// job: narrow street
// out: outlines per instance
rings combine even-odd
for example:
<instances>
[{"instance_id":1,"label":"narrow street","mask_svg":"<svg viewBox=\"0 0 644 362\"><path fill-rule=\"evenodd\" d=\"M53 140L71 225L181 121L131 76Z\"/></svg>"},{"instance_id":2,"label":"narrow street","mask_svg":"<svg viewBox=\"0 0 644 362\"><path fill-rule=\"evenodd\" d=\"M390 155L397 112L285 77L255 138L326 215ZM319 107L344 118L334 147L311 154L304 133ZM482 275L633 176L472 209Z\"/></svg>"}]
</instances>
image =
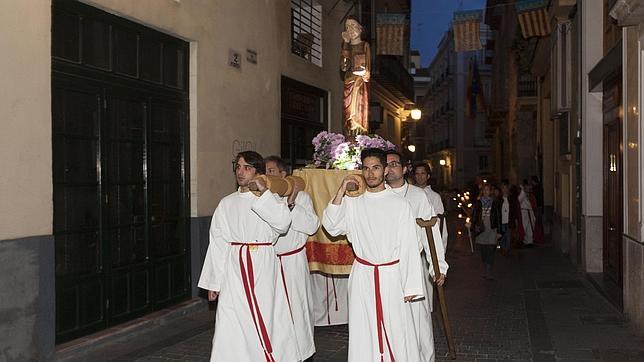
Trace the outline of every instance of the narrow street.
<instances>
[{"instance_id":1,"label":"narrow street","mask_svg":"<svg viewBox=\"0 0 644 362\"><path fill-rule=\"evenodd\" d=\"M478 253L471 254L469 243L463 234L451 241L448 254L450 269L446 289L450 318L456 343L458 361L482 361L505 360L532 361L644 361L644 339L636 336L616 308L597 292L582 273L578 273L570 263L549 245L513 251L513 255L507 258L497 254L494 270L495 280L489 281L482 278L482 267ZM203 361L209 358L212 333L213 311L203 311L189 316L175 319L159 327L101 347L90 352L63 360L148 361L180 360L185 361ZM346 361L348 336L347 326L316 328L316 361ZM437 360L449 360L446 341L435 309L434 325ZM452 231L457 227L452 222Z\"/></svg>"}]
</instances>

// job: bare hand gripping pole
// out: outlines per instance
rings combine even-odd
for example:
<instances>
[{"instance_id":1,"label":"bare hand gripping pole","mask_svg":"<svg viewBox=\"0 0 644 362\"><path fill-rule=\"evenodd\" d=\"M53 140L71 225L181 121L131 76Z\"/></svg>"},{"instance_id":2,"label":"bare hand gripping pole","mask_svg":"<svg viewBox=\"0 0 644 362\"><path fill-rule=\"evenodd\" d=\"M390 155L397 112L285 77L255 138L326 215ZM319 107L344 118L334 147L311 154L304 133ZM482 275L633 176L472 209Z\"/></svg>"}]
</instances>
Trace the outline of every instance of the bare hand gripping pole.
<instances>
[{"instance_id":1,"label":"bare hand gripping pole","mask_svg":"<svg viewBox=\"0 0 644 362\"><path fill-rule=\"evenodd\" d=\"M451 359L456 359L456 354L455 345L449 321L445 296L443 286L434 285L437 290L444 330L447 341L449 352ZM438 221L438 217L433 217L429 220L425 220L420 218L416 219L417 224L425 229L429 245L432 262L433 270L436 277L440 276L440 272L437 254L436 251L435 242L433 238L432 228Z\"/></svg>"}]
</instances>

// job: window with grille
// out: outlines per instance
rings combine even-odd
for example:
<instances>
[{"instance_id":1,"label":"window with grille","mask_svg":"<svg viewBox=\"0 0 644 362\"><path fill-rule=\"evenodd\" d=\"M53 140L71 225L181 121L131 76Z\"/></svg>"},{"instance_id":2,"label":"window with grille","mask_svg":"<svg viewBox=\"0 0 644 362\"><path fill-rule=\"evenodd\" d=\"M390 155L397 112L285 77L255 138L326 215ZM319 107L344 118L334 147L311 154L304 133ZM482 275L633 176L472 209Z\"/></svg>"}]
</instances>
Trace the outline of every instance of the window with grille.
<instances>
[{"instance_id":1,"label":"window with grille","mask_svg":"<svg viewBox=\"0 0 644 362\"><path fill-rule=\"evenodd\" d=\"M291 25L292 53L297 55L319 66L322 66L322 44L321 40L322 28L322 6L315 0L291 0Z\"/></svg>"},{"instance_id":2,"label":"window with grille","mask_svg":"<svg viewBox=\"0 0 644 362\"><path fill-rule=\"evenodd\" d=\"M488 170L488 156L486 155L483 155L479 156L479 172Z\"/></svg>"}]
</instances>

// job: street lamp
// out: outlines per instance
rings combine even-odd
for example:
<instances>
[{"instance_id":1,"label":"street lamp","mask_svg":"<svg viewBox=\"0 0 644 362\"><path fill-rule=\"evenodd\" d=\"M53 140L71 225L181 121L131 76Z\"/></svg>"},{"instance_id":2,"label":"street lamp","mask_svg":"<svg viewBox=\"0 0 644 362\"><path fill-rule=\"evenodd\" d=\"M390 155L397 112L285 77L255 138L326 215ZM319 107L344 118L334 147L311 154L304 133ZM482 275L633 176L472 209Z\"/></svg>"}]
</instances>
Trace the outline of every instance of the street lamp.
<instances>
[{"instance_id":1,"label":"street lamp","mask_svg":"<svg viewBox=\"0 0 644 362\"><path fill-rule=\"evenodd\" d=\"M416 149L416 146L412 144L410 145L407 146L407 147L410 152L414 153Z\"/></svg>"},{"instance_id":2,"label":"street lamp","mask_svg":"<svg viewBox=\"0 0 644 362\"><path fill-rule=\"evenodd\" d=\"M411 118L414 120L420 120L422 116L422 113L420 109L419 109L416 108L411 110Z\"/></svg>"},{"instance_id":3,"label":"street lamp","mask_svg":"<svg viewBox=\"0 0 644 362\"><path fill-rule=\"evenodd\" d=\"M441 159L440 158L439 163L441 166L445 166L446 165L446 161L445 159Z\"/></svg>"}]
</instances>

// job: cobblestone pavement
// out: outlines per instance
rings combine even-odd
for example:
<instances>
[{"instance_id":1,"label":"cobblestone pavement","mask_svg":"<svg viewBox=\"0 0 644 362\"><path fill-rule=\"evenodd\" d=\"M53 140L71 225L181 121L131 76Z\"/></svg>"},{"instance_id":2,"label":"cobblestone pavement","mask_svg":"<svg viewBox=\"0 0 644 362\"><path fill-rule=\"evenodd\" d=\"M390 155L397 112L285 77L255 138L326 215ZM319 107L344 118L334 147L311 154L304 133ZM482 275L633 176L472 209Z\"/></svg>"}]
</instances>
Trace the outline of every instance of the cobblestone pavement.
<instances>
[{"instance_id":1,"label":"cobblestone pavement","mask_svg":"<svg viewBox=\"0 0 644 362\"><path fill-rule=\"evenodd\" d=\"M468 240L454 232L457 240L450 241L448 256L450 268L446 285L446 293L450 320L456 344L456 361L481 361L504 360L529 361L644 361L644 338L635 335L620 312L597 293L582 273L578 273L571 264L548 245L514 251L508 258L497 254L493 272L496 280L489 281L482 278L482 266L478 253L471 254ZM200 324L176 337L165 339L144 347L137 343L139 337L130 339L131 350L122 355L99 353L100 357L85 360L111 360L164 361L168 360L205 361L209 358L212 334L212 312L209 312ZM346 361L348 333L347 326L319 327L315 331L316 350L315 361ZM435 302L434 325L437 360L449 360L447 345ZM127 350L127 346L120 346L122 350ZM455 224L451 230L458 230Z\"/></svg>"}]
</instances>

